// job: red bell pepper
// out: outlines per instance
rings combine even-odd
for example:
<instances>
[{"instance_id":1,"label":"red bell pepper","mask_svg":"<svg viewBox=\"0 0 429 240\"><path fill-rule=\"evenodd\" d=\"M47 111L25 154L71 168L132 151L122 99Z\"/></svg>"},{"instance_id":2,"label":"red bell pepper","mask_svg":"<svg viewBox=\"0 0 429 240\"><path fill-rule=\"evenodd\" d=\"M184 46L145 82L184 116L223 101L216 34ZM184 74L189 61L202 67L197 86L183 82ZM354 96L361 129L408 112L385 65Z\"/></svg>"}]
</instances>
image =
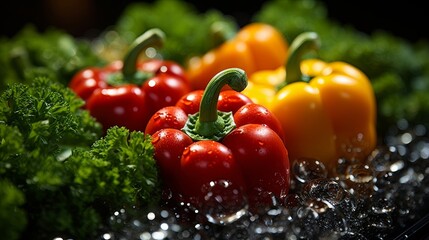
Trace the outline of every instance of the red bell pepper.
<instances>
[{"instance_id":1,"label":"red bell pepper","mask_svg":"<svg viewBox=\"0 0 429 240\"><path fill-rule=\"evenodd\" d=\"M104 67L89 67L76 73L68 86L79 96L86 101L85 107L89 110L90 114L100 122L105 130L114 125L124 126L131 130L137 130L144 131L146 124L150 117L159 109L163 107L175 104L182 96L190 91L190 85L185 75L183 67L175 62L166 60L154 59L139 60L139 56L143 50L153 46L160 46L164 37L163 32L157 29L151 29L146 32L140 37L130 46L130 50L125 56L124 61L115 61Z\"/></svg>"},{"instance_id":2,"label":"red bell pepper","mask_svg":"<svg viewBox=\"0 0 429 240\"><path fill-rule=\"evenodd\" d=\"M288 192L290 182L288 153L282 140L283 133L278 121L265 107L253 103L239 94L247 85L247 77L243 70L236 68L231 68L218 73L209 83L204 92L198 90L183 96L176 105L163 108L153 115L149 121L145 132L152 135L152 142L155 148L155 158L158 164L165 191L171 192L174 197L180 196L179 200L191 203L197 207L201 207L208 195L213 194L210 190L214 183L222 182L231 187L229 191L215 192L224 199L234 199L239 202L242 196L246 197L251 210L272 205L272 199L283 200ZM194 108L198 105L199 111L189 116L181 106ZM225 84L229 85L233 90L220 91ZM222 105L223 111L217 109Z\"/></svg>"}]
</instances>

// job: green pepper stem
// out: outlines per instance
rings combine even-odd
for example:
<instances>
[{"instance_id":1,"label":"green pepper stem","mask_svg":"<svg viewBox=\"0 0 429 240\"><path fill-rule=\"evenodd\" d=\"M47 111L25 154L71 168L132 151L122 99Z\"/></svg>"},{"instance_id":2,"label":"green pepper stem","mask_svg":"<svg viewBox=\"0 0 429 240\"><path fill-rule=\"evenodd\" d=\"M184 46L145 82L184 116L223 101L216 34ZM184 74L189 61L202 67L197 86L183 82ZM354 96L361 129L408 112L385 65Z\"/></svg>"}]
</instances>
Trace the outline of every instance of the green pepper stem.
<instances>
[{"instance_id":1,"label":"green pepper stem","mask_svg":"<svg viewBox=\"0 0 429 240\"><path fill-rule=\"evenodd\" d=\"M201 102L199 112L193 115L189 116L188 120L183 129L192 139L197 140L209 139L214 140L218 140L222 138L235 128L235 121L234 123L232 112L222 112L217 110L217 105L220 92L225 85L229 85L233 90L241 92L243 90L247 87L247 75L242 69L236 68L230 68L222 71L215 75L210 81L206 87Z\"/></svg>"},{"instance_id":2,"label":"green pepper stem","mask_svg":"<svg viewBox=\"0 0 429 240\"><path fill-rule=\"evenodd\" d=\"M217 104L219 95L221 90L225 85L229 85L233 90L240 92L244 90L247 86L247 78L246 74L242 69L236 68L230 68L220 72L213 77L206 87L203 96L201 100L200 109L200 116L199 118L201 122L211 122L216 121L217 117Z\"/></svg>"},{"instance_id":3,"label":"green pepper stem","mask_svg":"<svg viewBox=\"0 0 429 240\"><path fill-rule=\"evenodd\" d=\"M16 73L19 75L20 79L25 79L25 70L30 68L33 67L31 63L29 58L28 53L23 47L14 47L10 52L10 56L11 64Z\"/></svg>"},{"instance_id":4,"label":"green pepper stem","mask_svg":"<svg viewBox=\"0 0 429 240\"><path fill-rule=\"evenodd\" d=\"M219 20L211 24L210 29L213 41L213 47L217 47L227 41L234 38L236 36L239 29L237 25L233 24L229 24L227 21L223 21Z\"/></svg>"},{"instance_id":5,"label":"green pepper stem","mask_svg":"<svg viewBox=\"0 0 429 240\"><path fill-rule=\"evenodd\" d=\"M163 42L165 38L164 32L157 28L153 28L148 30L141 35L130 45L130 49L127 53L124 58L123 64L122 73L125 79L131 82L135 75L137 71L136 67L137 61L142 51L150 47L162 47Z\"/></svg>"},{"instance_id":6,"label":"green pepper stem","mask_svg":"<svg viewBox=\"0 0 429 240\"><path fill-rule=\"evenodd\" d=\"M289 48L288 55L288 59L285 68L286 72L286 76L285 81L278 86L278 89L280 89L288 84L298 81L303 80L302 74L300 66L303 56L311 51L319 51L321 43L318 34L314 32L304 32L297 36L292 42Z\"/></svg>"}]
</instances>

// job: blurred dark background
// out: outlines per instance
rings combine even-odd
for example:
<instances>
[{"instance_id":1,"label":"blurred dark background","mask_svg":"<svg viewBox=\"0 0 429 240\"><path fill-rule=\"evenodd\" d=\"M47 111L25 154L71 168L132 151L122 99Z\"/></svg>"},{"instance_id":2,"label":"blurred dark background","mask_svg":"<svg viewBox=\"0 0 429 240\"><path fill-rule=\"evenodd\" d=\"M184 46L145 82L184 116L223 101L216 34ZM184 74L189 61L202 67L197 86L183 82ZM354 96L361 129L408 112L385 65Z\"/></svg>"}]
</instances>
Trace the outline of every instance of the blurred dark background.
<instances>
[{"instance_id":1,"label":"blurred dark background","mask_svg":"<svg viewBox=\"0 0 429 240\"><path fill-rule=\"evenodd\" d=\"M2 28L1 35L11 37L27 23L34 23L41 31L51 26L62 29L77 37L84 37L98 32L115 23L117 19L127 5L137 0L22 0L14 0L3 4L3 14L0 14ZM427 20L427 9L423 5L424 1L375 1L353 0L346 1L336 0L320 0L325 4L330 18L344 24L353 26L358 30L368 33L378 29L383 29L395 35L414 42L422 38L429 39L429 29L424 27ZM258 11L265 1L261 0L236 1L212 0L208 1L198 0L189 1L198 10L203 12L212 8L219 9L225 14L233 16L240 25L246 24L254 13ZM155 0L146 0L147 3Z\"/></svg>"}]
</instances>

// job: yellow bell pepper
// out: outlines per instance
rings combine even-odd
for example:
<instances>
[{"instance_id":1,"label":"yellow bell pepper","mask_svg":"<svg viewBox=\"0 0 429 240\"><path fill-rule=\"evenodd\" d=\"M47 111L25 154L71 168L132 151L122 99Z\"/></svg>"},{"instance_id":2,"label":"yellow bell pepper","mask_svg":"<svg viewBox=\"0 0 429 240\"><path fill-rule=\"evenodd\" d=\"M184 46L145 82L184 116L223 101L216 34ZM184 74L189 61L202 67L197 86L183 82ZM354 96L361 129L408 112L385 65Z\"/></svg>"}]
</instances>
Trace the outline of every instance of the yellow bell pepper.
<instances>
[{"instance_id":1,"label":"yellow bell pepper","mask_svg":"<svg viewBox=\"0 0 429 240\"><path fill-rule=\"evenodd\" d=\"M265 105L280 121L285 133L285 144L292 162L300 158L313 158L319 160L329 169L330 173L334 173L339 158L345 158L352 161L364 161L376 146L377 141L376 124L376 104L375 95L370 82L366 75L354 66L344 62L335 62L327 63L316 58L301 60L304 54L310 49L319 49L320 41L316 33L308 32L299 36L292 42L286 66L273 71L258 72L249 77L249 86L242 92L254 101Z\"/></svg>"}]
</instances>

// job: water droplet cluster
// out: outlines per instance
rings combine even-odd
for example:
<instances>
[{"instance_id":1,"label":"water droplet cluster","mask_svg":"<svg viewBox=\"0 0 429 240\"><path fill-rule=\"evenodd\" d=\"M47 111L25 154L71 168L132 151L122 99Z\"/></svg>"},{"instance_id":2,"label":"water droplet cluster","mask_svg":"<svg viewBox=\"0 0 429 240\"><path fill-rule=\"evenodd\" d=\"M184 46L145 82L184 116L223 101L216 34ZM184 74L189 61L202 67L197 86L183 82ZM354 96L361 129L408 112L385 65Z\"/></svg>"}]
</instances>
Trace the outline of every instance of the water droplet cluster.
<instances>
[{"instance_id":1,"label":"water droplet cluster","mask_svg":"<svg viewBox=\"0 0 429 240\"><path fill-rule=\"evenodd\" d=\"M235 211L228 210L215 204L224 201L213 194L207 196L211 200L202 212L183 202L179 207L171 208L156 206L145 209L121 209L113 213L110 218L110 224L100 235L99 240L122 239L324 239L390 239L400 234L413 223L428 214L429 179L429 135L427 127L420 125L410 127L406 121L399 121L387 134L365 163L354 163L346 159L338 159L337 176L328 178L328 171L322 163L314 159L300 159L291 166L292 177L291 188L283 204L279 204L258 214L251 214L243 205L246 200L235 202ZM215 188L228 188L224 183L220 182L209 185Z\"/></svg>"}]
</instances>

